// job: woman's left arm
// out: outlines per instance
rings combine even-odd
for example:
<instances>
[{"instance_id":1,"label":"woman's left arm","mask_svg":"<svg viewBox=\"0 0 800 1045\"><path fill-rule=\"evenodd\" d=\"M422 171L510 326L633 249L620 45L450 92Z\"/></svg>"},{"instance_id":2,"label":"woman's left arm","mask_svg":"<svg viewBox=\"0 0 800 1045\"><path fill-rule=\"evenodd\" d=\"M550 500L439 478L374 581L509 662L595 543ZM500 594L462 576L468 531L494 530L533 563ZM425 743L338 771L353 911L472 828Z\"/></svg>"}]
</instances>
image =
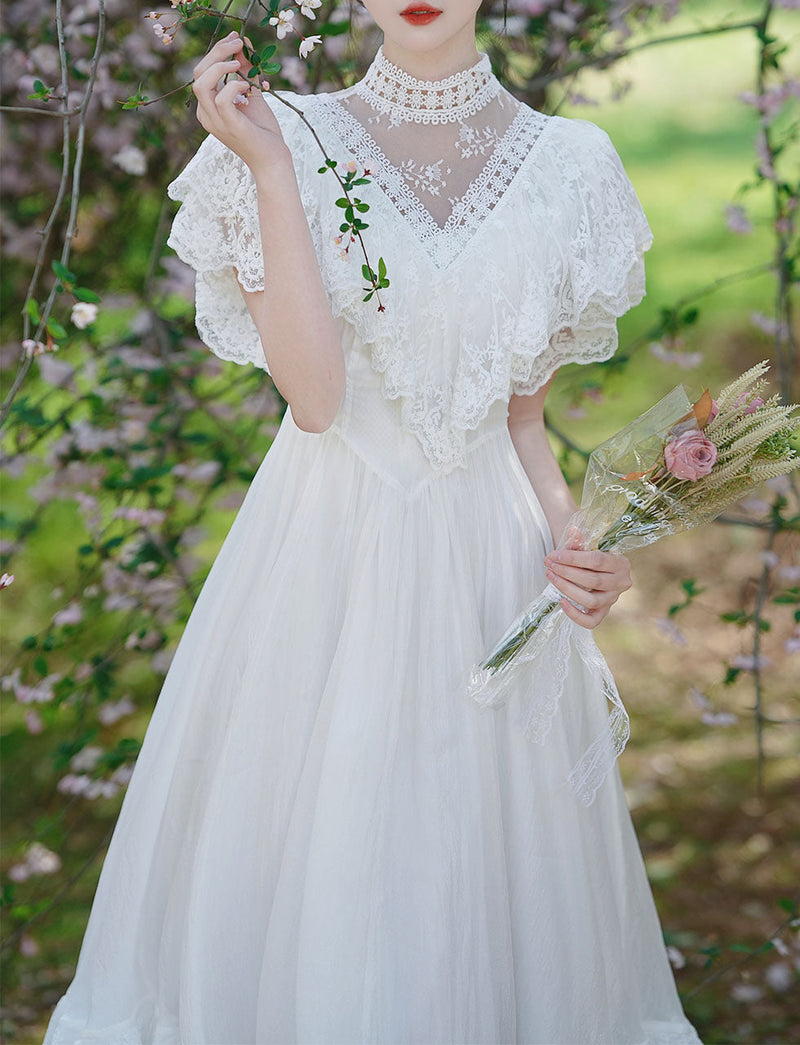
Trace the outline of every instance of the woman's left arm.
<instances>
[{"instance_id":1,"label":"woman's left arm","mask_svg":"<svg viewBox=\"0 0 800 1045\"><path fill-rule=\"evenodd\" d=\"M564 595L586 608L583 613L565 598L561 600L561 606L568 617L583 627L594 628L603 620L622 592L631 587L630 565L627 558L619 554L581 549L579 538L570 542L567 548L549 553L544 560L548 578ZM550 447L544 422L544 402L553 377L534 395L512 395L509 404L508 427L517 454L541 505L556 544L577 507Z\"/></svg>"}]
</instances>

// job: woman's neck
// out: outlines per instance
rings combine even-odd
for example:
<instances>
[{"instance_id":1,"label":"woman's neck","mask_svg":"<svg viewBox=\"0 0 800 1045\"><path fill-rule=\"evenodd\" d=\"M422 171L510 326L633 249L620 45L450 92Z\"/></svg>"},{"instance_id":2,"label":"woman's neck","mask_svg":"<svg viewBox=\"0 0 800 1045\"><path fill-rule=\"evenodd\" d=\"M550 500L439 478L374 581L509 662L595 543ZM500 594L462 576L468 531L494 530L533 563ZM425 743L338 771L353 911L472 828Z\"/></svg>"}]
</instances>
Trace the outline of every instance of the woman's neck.
<instances>
[{"instance_id":1,"label":"woman's neck","mask_svg":"<svg viewBox=\"0 0 800 1045\"><path fill-rule=\"evenodd\" d=\"M468 24L465 32L452 38L443 46L429 51L414 51L403 48L390 39L385 38L383 44L383 52L387 60L417 79L433 81L441 80L472 67L480 57L475 45L474 27Z\"/></svg>"}]
</instances>

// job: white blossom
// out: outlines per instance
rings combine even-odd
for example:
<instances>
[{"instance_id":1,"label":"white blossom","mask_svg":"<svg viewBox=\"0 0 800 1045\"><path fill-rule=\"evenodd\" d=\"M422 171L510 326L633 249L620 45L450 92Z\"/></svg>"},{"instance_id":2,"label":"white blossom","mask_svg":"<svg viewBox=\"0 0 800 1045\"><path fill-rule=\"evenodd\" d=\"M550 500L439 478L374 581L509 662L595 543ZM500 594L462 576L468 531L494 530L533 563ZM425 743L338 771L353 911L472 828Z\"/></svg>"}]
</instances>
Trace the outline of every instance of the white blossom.
<instances>
[{"instance_id":1,"label":"white blossom","mask_svg":"<svg viewBox=\"0 0 800 1045\"><path fill-rule=\"evenodd\" d=\"M320 8L322 0L298 0L298 5L303 16L310 19L315 20L314 9Z\"/></svg>"},{"instance_id":2,"label":"white blossom","mask_svg":"<svg viewBox=\"0 0 800 1045\"><path fill-rule=\"evenodd\" d=\"M283 39L289 32L293 31L292 18L293 20L295 12L292 10L283 10L278 12L277 16L270 18L269 24L275 26L278 39Z\"/></svg>"},{"instance_id":3,"label":"white blossom","mask_svg":"<svg viewBox=\"0 0 800 1045\"><path fill-rule=\"evenodd\" d=\"M299 46L299 52L300 58L305 59L317 44L321 43L322 38L318 35L312 35L314 36L305 37L301 42Z\"/></svg>"},{"instance_id":4,"label":"white blossom","mask_svg":"<svg viewBox=\"0 0 800 1045\"><path fill-rule=\"evenodd\" d=\"M147 165L145 155L139 148L130 144L125 146L112 156L112 161L126 173L137 176L145 175L147 169Z\"/></svg>"},{"instance_id":5,"label":"white blossom","mask_svg":"<svg viewBox=\"0 0 800 1045\"><path fill-rule=\"evenodd\" d=\"M80 329L84 329L96 320L98 312L98 307L96 304L82 301L78 301L73 306L71 312L71 320L74 325Z\"/></svg>"}]
</instances>

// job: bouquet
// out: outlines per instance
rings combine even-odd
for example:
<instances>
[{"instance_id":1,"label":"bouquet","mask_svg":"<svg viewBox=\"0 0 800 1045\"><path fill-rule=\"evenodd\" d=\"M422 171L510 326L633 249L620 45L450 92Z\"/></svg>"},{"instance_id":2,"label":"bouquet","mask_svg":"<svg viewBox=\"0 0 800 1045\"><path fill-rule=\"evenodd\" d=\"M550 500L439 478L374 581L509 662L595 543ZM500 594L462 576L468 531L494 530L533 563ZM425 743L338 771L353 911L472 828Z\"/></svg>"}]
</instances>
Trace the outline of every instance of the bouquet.
<instances>
[{"instance_id":1,"label":"bouquet","mask_svg":"<svg viewBox=\"0 0 800 1045\"><path fill-rule=\"evenodd\" d=\"M590 454L580 508L571 518L557 547L574 546L577 535L583 548L622 553L712 520L753 486L796 468L800 461L792 441L798 425L797 407L781 405L778 394L764 401L766 362L759 363L723 389L715 401L707 389L693 405L681 385ZM602 688L614 707L605 732L591 747L569 776L574 789L588 802L629 735L628 718L609 671L597 649L559 607L563 594L551 583L511 625L481 662L473 667L468 681L468 693L482 706L500 705L524 666L548 653L553 663L538 676L547 680L529 713L524 731L538 741L543 741L560 697L570 636L577 642L584 660L600 675Z\"/></svg>"}]
</instances>

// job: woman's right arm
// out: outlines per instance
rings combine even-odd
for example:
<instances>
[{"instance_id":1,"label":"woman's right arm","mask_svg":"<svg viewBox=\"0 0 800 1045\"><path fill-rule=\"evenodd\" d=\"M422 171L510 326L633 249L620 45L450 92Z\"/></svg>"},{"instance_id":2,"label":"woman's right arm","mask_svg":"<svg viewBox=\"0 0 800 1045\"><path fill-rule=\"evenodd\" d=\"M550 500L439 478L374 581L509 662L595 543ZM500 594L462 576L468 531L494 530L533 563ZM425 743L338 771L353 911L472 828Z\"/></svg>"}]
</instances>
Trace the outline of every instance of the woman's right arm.
<instances>
[{"instance_id":1,"label":"woman's right arm","mask_svg":"<svg viewBox=\"0 0 800 1045\"><path fill-rule=\"evenodd\" d=\"M259 91L252 91L246 104L234 104L234 99L246 94L251 85L237 76L217 91L217 84L226 73L246 71L250 63L241 57L242 40L235 34L217 43L194 70L194 92L198 101L198 119L203 127L244 160L255 178L264 265L264 291L241 291L259 334L270 373L279 392L289 404L295 424L308 432L324 432L336 416L344 393L345 373L343 352L324 287L290 155L275 117ZM231 54L240 56L226 61Z\"/></svg>"}]
</instances>

